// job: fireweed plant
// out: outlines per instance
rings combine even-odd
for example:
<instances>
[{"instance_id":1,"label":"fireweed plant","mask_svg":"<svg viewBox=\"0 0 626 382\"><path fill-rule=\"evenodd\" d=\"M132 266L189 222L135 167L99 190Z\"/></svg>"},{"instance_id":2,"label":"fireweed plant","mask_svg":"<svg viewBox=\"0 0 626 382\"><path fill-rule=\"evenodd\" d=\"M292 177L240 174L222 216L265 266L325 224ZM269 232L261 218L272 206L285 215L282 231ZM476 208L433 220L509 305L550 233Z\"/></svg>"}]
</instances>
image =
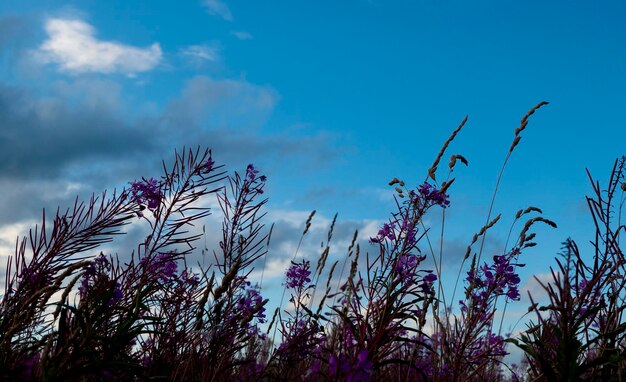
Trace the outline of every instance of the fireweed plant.
<instances>
[{"instance_id":1,"label":"fireweed plant","mask_svg":"<svg viewBox=\"0 0 626 382\"><path fill-rule=\"evenodd\" d=\"M173 164L164 166L164 175L132 181L121 192L105 193L46 218L16 245L15 255L8 259L0 311L0 376L1 380L73 381L128 380L219 381L460 381L620 380L624 366L626 324L623 319L626 263L620 247L621 211L624 200L626 158L616 162L606 191L593 181L594 196L587 199L596 228L593 256L584 256L573 241L567 240L549 284L540 281L547 294L548 305L533 303L528 312L534 317L517 339L502 330L508 304L519 301L524 249L535 246L533 227L538 223L556 226L534 206L517 211L504 249L496 253L485 253L485 237L501 216L492 217L499 181L531 115L546 103L542 101L523 117L502 166L484 226L474 235L457 272L453 293L447 296L441 284L445 214L453 205L449 195L457 162L469 165L463 155L451 155L444 181L437 181L439 164L448 147L466 123L466 117L444 144L424 180L412 188L395 177L389 184L395 191L395 209L362 251L356 231L343 260L329 260L336 215L317 261L299 257L297 249L283 283L288 306L281 305L273 313L267 312L263 289L251 277L252 268L267 259L272 229L264 225L264 187L267 180L253 165L230 175L214 161L209 150L183 150L175 154ZM207 231L197 228L210 213L206 199L216 197L223 217L222 226L209 228L222 233L209 265L186 263ZM135 248L123 248L123 258L97 250L124 232L129 224L138 226L147 233ZM516 366L504 363L511 342L524 351L524 361ZM433 213L441 214L441 231L426 226L424 217ZM315 211L306 222L300 241L308 234Z\"/></svg>"},{"instance_id":2,"label":"fireweed plant","mask_svg":"<svg viewBox=\"0 0 626 382\"><path fill-rule=\"evenodd\" d=\"M626 277L626 263L620 243L620 233L626 229L621 220L622 208L624 204L626 187L625 179L626 156L616 160L605 190L587 172L594 191L586 199L595 227L595 234L591 242L592 256L581 253L577 244L571 238L564 242L562 255L556 259L557 267L551 269L551 283L541 283L549 298L549 305L533 304L530 309L536 316L519 339L510 340L525 351L529 375L536 380L567 380L574 381L585 380L620 381L626 377L626 323L624 319Z\"/></svg>"}]
</instances>

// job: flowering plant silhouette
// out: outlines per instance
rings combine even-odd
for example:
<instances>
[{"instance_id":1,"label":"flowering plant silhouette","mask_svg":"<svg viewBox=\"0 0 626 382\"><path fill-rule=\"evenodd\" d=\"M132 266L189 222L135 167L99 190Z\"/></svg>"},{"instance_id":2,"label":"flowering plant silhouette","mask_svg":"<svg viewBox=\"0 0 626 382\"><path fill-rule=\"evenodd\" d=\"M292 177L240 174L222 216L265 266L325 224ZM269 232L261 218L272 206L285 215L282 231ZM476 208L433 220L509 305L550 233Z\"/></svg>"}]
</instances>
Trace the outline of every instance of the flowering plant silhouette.
<instances>
[{"instance_id":1,"label":"flowering plant silhouette","mask_svg":"<svg viewBox=\"0 0 626 382\"><path fill-rule=\"evenodd\" d=\"M486 256L485 238L501 216L491 217L497 185L485 223L473 237L459 265L455 284L443 285L444 247L436 248L435 228L425 223L428 214L441 214L441 244L446 213L455 206L451 193L457 163L469 164L462 155L451 155L444 181L438 181L440 160L467 121L466 117L443 145L425 179L412 187L395 177L389 184L394 191L395 208L368 242L360 242L356 231L342 263L330 246L337 216L333 219L318 260L295 257L285 271L284 292L289 302L268 314L266 293L251 273L270 254L272 228L265 226L265 175L251 163L240 173L229 174L213 158L210 150L181 150L161 176L137 179L120 192L106 193L47 217L16 245L15 255L8 259L0 308L0 378L4 380L79 381L120 380L235 381L421 381L620 380L625 366L624 259L620 244L622 206L624 202L624 157L615 164L606 191L593 181L593 196L587 199L596 227L593 256L585 258L574 241L567 240L549 282L539 281L547 296L547 305L530 296L533 319L519 335L501 331L508 305L521 302L523 291L520 273L525 249L536 246L534 229L539 223L556 227L536 206L517 211L513 224L526 219L511 247ZM187 263L207 231L197 228L211 212L207 200L215 196L222 216L220 236L209 265ZM131 224L146 233L133 248L119 248L120 256L104 253L102 245L111 245ZM522 119L504 161L497 184L533 113L547 103L543 102L531 109ZM505 361L511 343L525 352L522 364L510 365ZM306 222L300 242L306 239L315 211ZM462 287L464 292L457 301L456 291Z\"/></svg>"}]
</instances>

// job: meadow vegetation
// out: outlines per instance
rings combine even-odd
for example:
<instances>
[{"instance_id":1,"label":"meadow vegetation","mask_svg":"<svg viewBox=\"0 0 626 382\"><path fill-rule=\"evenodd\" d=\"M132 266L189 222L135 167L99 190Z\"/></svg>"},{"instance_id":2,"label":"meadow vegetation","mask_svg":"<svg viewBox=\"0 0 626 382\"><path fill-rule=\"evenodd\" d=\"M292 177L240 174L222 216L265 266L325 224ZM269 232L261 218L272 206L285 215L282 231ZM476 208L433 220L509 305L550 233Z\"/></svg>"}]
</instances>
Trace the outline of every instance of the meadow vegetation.
<instances>
[{"instance_id":1,"label":"meadow vegetation","mask_svg":"<svg viewBox=\"0 0 626 382\"><path fill-rule=\"evenodd\" d=\"M498 253L485 253L485 237L501 216L491 216L497 185L483 227L478 227L458 268L453 293L447 293L439 282L446 253L435 245L442 230L424 225L427 214L442 214L455 205L451 199L456 165L469 163L462 155L451 155L446 167L441 164L449 145L467 121L466 117L445 143L423 180L412 186L395 177L389 184L395 194L395 208L365 248L355 233L343 259L329 257L335 220L329 228L327 240L316 258L294 258L284 277L284 299L276 311L267 312L264 291L249 275L271 252L271 224L266 219L264 186L268 180L253 165L231 174L213 160L210 149L181 150L160 177L135 180L120 192L104 193L47 217L16 243L15 253L8 258L0 310L0 373L3 380L72 381L149 381L532 381L621 380L626 358L624 307L626 264L620 245L621 211L624 200L625 157L616 161L606 185L591 179L591 196L586 198L595 227L592 254L582 254L574 241L565 240L562 253L556 255L549 282L539 281L547 296L541 301L531 295L527 326L516 334L503 332L503 319L509 304L519 303L524 250L536 245L536 225L557 226L533 206L517 211L506 248ZM223 219L219 237L209 265L189 264L188 255L196 253L204 233L198 229L210 214L208 198L217 198ZM148 234L133 248L116 248L115 243L130 225L143 225ZM546 103L542 101L523 117L505 158L500 176L521 138L531 115ZM524 358L515 365L504 361L513 346L522 350ZM311 226L314 212L305 223L303 239ZM115 253L100 251L113 245Z\"/></svg>"}]
</instances>

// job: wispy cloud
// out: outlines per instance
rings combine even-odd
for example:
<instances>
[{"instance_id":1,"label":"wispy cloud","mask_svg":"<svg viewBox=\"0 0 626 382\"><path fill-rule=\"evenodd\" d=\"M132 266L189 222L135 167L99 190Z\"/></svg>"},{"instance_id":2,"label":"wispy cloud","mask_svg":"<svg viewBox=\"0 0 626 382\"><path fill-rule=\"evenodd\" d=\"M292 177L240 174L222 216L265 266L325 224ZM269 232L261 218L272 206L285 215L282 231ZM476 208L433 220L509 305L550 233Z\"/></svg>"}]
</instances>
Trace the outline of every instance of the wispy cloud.
<instances>
[{"instance_id":1,"label":"wispy cloud","mask_svg":"<svg viewBox=\"0 0 626 382\"><path fill-rule=\"evenodd\" d=\"M208 13L212 15L218 16L225 20L229 21L233 20L232 14L228 6L223 2L219 0L204 0L203 3L206 8Z\"/></svg>"},{"instance_id":2,"label":"wispy cloud","mask_svg":"<svg viewBox=\"0 0 626 382\"><path fill-rule=\"evenodd\" d=\"M231 34L240 40L249 40L253 38L252 34L246 31L231 31Z\"/></svg>"},{"instance_id":3,"label":"wispy cloud","mask_svg":"<svg viewBox=\"0 0 626 382\"><path fill-rule=\"evenodd\" d=\"M72 73L86 73L90 72L105 73L119 73L132 76L137 73L151 70L159 63L162 57L162 52L159 44L155 43L145 48L136 47L116 42L99 40L95 37L96 31L91 25L81 20L52 18L46 21L45 27L48 37L34 54L35 58L44 63L57 64L61 70Z\"/></svg>"},{"instance_id":4,"label":"wispy cloud","mask_svg":"<svg viewBox=\"0 0 626 382\"><path fill-rule=\"evenodd\" d=\"M547 295L545 290L541 284L547 285L554 282L552 273L548 272L543 273L538 273L530 276L526 283L521 287L521 295L526 299L529 292L533 298L536 302L545 298Z\"/></svg>"},{"instance_id":5,"label":"wispy cloud","mask_svg":"<svg viewBox=\"0 0 626 382\"><path fill-rule=\"evenodd\" d=\"M280 96L273 88L266 86L260 86L243 80L225 79L216 79L205 76L198 76L188 81L180 98L170 103L166 116L173 118L183 118L177 121L178 125L192 124L209 126L215 128L243 128L258 127L265 122L273 110Z\"/></svg>"},{"instance_id":6,"label":"wispy cloud","mask_svg":"<svg viewBox=\"0 0 626 382\"><path fill-rule=\"evenodd\" d=\"M214 45L203 44L201 45L191 45L183 48L179 51L182 55L187 57L196 62L216 62L220 61L220 56L218 47Z\"/></svg>"}]
</instances>

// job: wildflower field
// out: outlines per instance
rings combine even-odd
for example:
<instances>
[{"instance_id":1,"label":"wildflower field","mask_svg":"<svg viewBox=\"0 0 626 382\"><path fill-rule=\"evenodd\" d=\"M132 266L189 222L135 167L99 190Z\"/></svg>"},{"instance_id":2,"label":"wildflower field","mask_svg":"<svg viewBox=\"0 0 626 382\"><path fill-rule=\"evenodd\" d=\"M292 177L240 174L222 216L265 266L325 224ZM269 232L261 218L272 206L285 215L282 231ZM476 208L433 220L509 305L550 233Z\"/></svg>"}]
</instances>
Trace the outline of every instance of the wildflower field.
<instances>
[{"instance_id":1,"label":"wildflower field","mask_svg":"<svg viewBox=\"0 0 626 382\"><path fill-rule=\"evenodd\" d=\"M305 258L296 252L285 274L283 298L275 311L269 311L262 284L250 275L271 254L272 222L266 218L266 176L252 164L239 172L231 172L206 148L182 148L160 175L147 173L145 178L129 182L126 189L98 194L86 201L77 200L73 208L44 215L41 222L16 243L14 255L8 258L0 308L0 379L11 381L551 381L621 381L626 367L626 321L623 316L626 263L620 244L621 210L624 201L626 158L618 159L608 172L608 182L590 179L590 193L586 199L596 232L589 232L594 253L582 253L575 242L564 238L562 253L554 254L550 282L540 282L545 294L531 297L523 329L508 334L503 324L509 305L520 304L524 250L542 243L533 231L538 225L557 226L534 205L516 212L506 247L499 254L484 251L485 237L501 217L485 210L485 225L477 228L455 275L446 277L456 281L451 294L440 283L444 251L436 246L442 230L424 225L424 217L454 209L454 170L469 163L463 155L447 153L448 146L465 124L467 117L453 132L422 179L390 179L396 207L365 247L358 242L358 231L340 261L329 258L335 221L329 226L327 239L316 258ZM209 264L192 264L186 257L201 250L205 234L198 229L211 212L208 201L217 198L223 219L221 226L205 228L221 231ZM502 165L501 177L533 114L547 102L541 102L522 117ZM130 225L144 225L148 234L131 248L115 246ZM509 364L506 356L517 348L524 358ZM305 223L301 240L306 238L314 212Z\"/></svg>"}]
</instances>

